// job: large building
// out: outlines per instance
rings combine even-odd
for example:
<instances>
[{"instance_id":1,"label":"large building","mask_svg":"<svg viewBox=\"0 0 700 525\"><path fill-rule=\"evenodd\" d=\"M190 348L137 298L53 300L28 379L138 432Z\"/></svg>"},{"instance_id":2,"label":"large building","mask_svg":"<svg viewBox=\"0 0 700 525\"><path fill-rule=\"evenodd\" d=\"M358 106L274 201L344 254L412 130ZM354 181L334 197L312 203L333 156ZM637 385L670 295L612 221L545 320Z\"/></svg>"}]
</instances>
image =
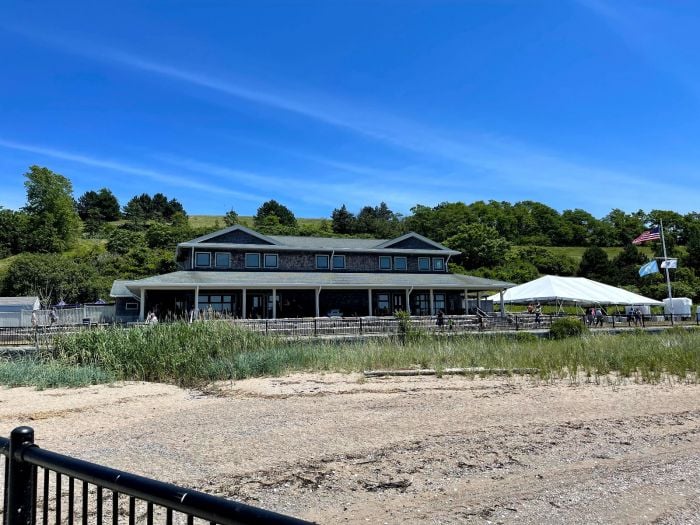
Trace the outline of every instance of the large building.
<instances>
[{"instance_id":1,"label":"large building","mask_svg":"<svg viewBox=\"0 0 700 525\"><path fill-rule=\"evenodd\" d=\"M502 292L513 284L448 272L448 260L459 253L414 232L390 240L263 235L246 227L236 225L177 245L176 257L180 271L133 281L115 281L111 294L117 301L117 318L122 321L143 320L146 312L153 311L161 318L191 318L193 312L216 312L230 317L263 318L338 316L389 316L400 309L414 315L433 315L440 310L450 315L468 314L483 292Z\"/></svg>"}]
</instances>

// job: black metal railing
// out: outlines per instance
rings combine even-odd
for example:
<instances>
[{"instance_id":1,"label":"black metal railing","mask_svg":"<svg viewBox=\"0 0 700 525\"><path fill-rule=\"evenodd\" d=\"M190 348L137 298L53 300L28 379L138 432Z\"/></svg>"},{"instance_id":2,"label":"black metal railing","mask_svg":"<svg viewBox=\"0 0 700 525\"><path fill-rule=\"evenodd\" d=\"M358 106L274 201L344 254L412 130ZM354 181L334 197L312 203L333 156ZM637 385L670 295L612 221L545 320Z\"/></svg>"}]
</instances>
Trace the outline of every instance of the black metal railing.
<instances>
[{"instance_id":1,"label":"black metal railing","mask_svg":"<svg viewBox=\"0 0 700 525\"><path fill-rule=\"evenodd\" d=\"M92 523L99 525L106 523L152 524L157 522L169 525L177 523L192 525L202 523L229 525L238 524L308 524L309 522L259 508L99 465L39 448L34 442L34 431L29 427L18 427L12 431L10 439L0 437L0 454L5 455L4 497L3 501L4 525L18 525Z\"/></svg>"}]
</instances>

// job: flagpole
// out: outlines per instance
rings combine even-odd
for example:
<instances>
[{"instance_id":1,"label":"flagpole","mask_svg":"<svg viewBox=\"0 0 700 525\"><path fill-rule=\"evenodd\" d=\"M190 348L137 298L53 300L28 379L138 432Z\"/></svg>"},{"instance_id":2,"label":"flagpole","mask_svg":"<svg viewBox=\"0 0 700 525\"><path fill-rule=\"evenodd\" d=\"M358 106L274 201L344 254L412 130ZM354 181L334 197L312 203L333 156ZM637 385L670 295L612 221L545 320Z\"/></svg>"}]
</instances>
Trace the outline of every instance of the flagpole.
<instances>
[{"instance_id":1,"label":"flagpole","mask_svg":"<svg viewBox=\"0 0 700 525\"><path fill-rule=\"evenodd\" d=\"M672 290L670 280L669 270L668 265L668 260L665 242L663 227L663 222L660 218L660 228L662 244L664 260L663 266L665 267L666 279L668 292L668 296L670 305L671 319L671 324L674 325L674 311L672 295Z\"/></svg>"}]
</instances>

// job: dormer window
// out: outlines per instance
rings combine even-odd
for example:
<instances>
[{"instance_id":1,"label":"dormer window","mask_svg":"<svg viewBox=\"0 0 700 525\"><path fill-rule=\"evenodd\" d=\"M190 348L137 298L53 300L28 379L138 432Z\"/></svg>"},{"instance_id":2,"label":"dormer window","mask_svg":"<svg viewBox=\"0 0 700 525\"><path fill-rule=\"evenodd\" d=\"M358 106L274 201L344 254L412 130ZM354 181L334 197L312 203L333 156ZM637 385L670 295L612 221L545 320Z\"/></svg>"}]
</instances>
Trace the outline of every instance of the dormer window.
<instances>
[{"instance_id":1,"label":"dormer window","mask_svg":"<svg viewBox=\"0 0 700 525\"><path fill-rule=\"evenodd\" d=\"M208 252L195 252L195 266L199 268L211 268L211 254Z\"/></svg>"},{"instance_id":2,"label":"dormer window","mask_svg":"<svg viewBox=\"0 0 700 525\"><path fill-rule=\"evenodd\" d=\"M418 260L418 267L419 271L430 271L430 258L428 257L419 257Z\"/></svg>"},{"instance_id":3,"label":"dormer window","mask_svg":"<svg viewBox=\"0 0 700 525\"><path fill-rule=\"evenodd\" d=\"M230 266L230 254L226 252L217 252L215 255L215 268L224 268L228 269Z\"/></svg>"},{"instance_id":4,"label":"dormer window","mask_svg":"<svg viewBox=\"0 0 700 525\"><path fill-rule=\"evenodd\" d=\"M444 271L445 267L444 258L440 257L434 257L432 260L433 270L436 271Z\"/></svg>"},{"instance_id":5,"label":"dormer window","mask_svg":"<svg viewBox=\"0 0 700 525\"><path fill-rule=\"evenodd\" d=\"M379 269L382 270L391 270L392 268L392 260L391 256L380 256L379 259Z\"/></svg>"},{"instance_id":6,"label":"dormer window","mask_svg":"<svg viewBox=\"0 0 700 525\"><path fill-rule=\"evenodd\" d=\"M325 270L329 269L329 256L327 255L316 255L316 269Z\"/></svg>"},{"instance_id":7,"label":"dormer window","mask_svg":"<svg viewBox=\"0 0 700 525\"><path fill-rule=\"evenodd\" d=\"M245 253L245 268L260 268L260 253Z\"/></svg>"},{"instance_id":8,"label":"dormer window","mask_svg":"<svg viewBox=\"0 0 700 525\"><path fill-rule=\"evenodd\" d=\"M339 269L345 269L346 266L345 261L345 256L343 255L334 255L332 259L332 263L333 267L334 270Z\"/></svg>"}]
</instances>

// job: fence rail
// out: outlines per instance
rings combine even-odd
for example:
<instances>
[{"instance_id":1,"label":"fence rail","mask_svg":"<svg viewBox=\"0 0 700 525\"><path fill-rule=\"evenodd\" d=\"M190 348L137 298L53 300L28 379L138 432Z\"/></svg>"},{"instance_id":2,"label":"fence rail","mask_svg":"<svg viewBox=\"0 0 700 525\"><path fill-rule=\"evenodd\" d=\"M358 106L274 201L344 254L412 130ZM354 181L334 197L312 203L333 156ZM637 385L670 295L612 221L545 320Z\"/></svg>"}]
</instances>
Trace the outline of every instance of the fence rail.
<instances>
[{"instance_id":1,"label":"fence rail","mask_svg":"<svg viewBox=\"0 0 700 525\"><path fill-rule=\"evenodd\" d=\"M168 524L181 523L190 525L201 522L210 524L233 525L276 524L283 525L308 524L309 522L274 512L99 465L39 448L34 443L34 431L29 427L18 427L12 431L10 439L0 437L0 454L5 455L5 478L3 505L4 525L22 525L76 523L111 523L117 525L122 521L132 524L145 522L150 525L156 521Z\"/></svg>"},{"instance_id":2,"label":"fence rail","mask_svg":"<svg viewBox=\"0 0 700 525\"><path fill-rule=\"evenodd\" d=\"M224 319L201 322L226 322L255 332L286 337L342 337L384 335L394 335L401 332L401 320L391 317L325 318L245 319ZM429 333L439 334L531 330L548 330L554 320L567 316L551 314L508 314L503 317L497 313L486 315L466 315L446 316L440 325L436 316L415 316L410 318L411 326ZM0 346L33 346L46 348L51 346L55 336L90 329L100 329L112 325L87 323L68 325L38 326L34 328L18 327L0 328ZM601 320L589 319L585 316L568 316L577 319L594 330L600 328L619 328L636 327L641 328L664 327L700 324L700 318L674 316L673 321L669 315L644 315L637 319L620 314L604 316ZM145 323L128 323L125 329L141 326Z\"/></svg>"}]
</instances>

